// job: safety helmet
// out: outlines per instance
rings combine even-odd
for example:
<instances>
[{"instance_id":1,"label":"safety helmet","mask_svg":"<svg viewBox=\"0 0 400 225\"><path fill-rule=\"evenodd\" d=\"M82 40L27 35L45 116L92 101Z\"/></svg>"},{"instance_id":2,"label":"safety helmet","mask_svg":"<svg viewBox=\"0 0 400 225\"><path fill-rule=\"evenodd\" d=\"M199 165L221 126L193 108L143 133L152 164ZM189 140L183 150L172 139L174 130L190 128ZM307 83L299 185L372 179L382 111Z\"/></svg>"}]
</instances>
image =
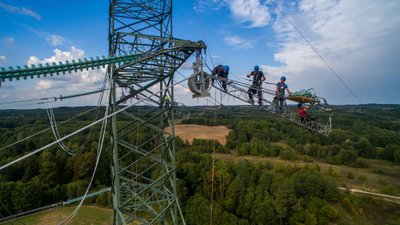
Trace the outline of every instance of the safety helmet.
<instances>
[{"instance_id":1,"label":"safety helmet","mask_svg":"<svg viewBox=\"0 0 400 225\"><path fill-rule=\"evenodd\" d=\"M230 69L228 65L225 65L224 68L225 71L228 72L229 72L229 68Z\"/></svg>"},{"instance_id":2,"label":"safety helmet","mask_svg":"<svg viewBox=\"0 0 400 225\"><path fill-rule=\"evenodd\" d=\"M298 103L297 106L297 108L301 108L302 107L302 103Z\"/></svg>"},{"instance_id":3,"label":"safety helmet","mask_svg":"<svg viewBox=\"0 0 400 225\"><path fill-rule=\"evenodd\" d=\"M280 79L284 81L286 81L286 77L284 76L283 75Z\"/></svg>"},{"instance_id":4,"label":"safety helmet","mask_svg":"<svg viewBox=\"0 0 400 225\"><path fill-rule=\"evenodd\" d=\"M257 65L255 65L254 68L255 71L259 71L259 66Z\"/></svg>"}]
</instances>

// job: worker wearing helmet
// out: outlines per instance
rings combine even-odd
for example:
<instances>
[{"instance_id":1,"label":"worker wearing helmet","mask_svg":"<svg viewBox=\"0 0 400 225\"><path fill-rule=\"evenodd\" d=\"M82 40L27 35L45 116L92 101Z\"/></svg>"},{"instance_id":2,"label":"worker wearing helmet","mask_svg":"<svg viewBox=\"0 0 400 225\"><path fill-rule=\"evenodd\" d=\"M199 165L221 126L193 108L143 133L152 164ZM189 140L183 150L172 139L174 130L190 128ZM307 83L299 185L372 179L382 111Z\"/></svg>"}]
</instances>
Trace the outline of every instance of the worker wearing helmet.
<instances>
[{"instance_id":1,"label":"worker wearing helmet","mask_svg":"<svg viewBox=\"0 0 400 225\"><path fill-rule=\"evenodd\" d=\"M311 107L311 105L303 105L302 103L298 103L297 106L297 113L300 118L301 123L304 124L309 122L314 121L317 119L315 116L310 116L308 113L308 111ZM312 125L311 123L310 125Z\"/></svg>"},{"instance_id":2,"label":"worker wearing helmet","mask_svg":"<svg viewBox=\"0 0 400 225\"><path fill-rule=\"evenodd\" d=\"M262 82L266 80L266 78L262 71L259 70L259 66L257 65L254 66L254 71L247 75L248 79L249 77L253 77L253 81L251 86L248 90L248 93L251 105L252 104L254 104L253 94L257 93L258 100L258 103L261 107L262 105Z\"/></svg>"},{"instance_id":3,"label":"worker wearing helmet","mask_svg":"<svg viewBox=\"0 0 400 225\"><path fill-rule=\"evenodd\" d=\"M297 113L300 118L302 124L306 121L310 120L309 119L309 116L307 112L310 107L311 106L303 106L303 104L302 103L298 103L297 106Z\"/></svg>"},{"instance_id":4,"label":"worker wearing helmet","mask_svg":"<svg viewBox=\"0 0 400 225\"><path fill-rule=\"evenodd\" d=\"M276 84L276 98L279 102L279 108L281 112L283 109L283 105L285 101L285 92L286 90L289 96L291 94L289 89L286 83L285 84L286 79L287 78L283 75L280 80L281 81Z\"/></svg>"},{"instance_id":5,"label":"worker wearing helmet","mask_svg":"<svg viewBox=\"0 0 400 225\"><path fill-rule=\"evenodd\" d=\"M213 76L217 76L217 79L221 81L222 85L222 88L225 90L223 91L227 91L227 81L229 73L229 69L230 69L228 65L222 66L223 65L219 65L212 70L212 74ZM214 82L214 79L213 80Z\"/></svg>"},{"instance_id":6,"label":"worker wearing helmet","mask_svg":"<svg viewBox=\"0 0 400 225\"><path fill-rule=\"evenodd\" d=\"M167 108L170 106L170 101L168 96L166 94L164 97L164 107Z\"/></svg>"}]
</instances>

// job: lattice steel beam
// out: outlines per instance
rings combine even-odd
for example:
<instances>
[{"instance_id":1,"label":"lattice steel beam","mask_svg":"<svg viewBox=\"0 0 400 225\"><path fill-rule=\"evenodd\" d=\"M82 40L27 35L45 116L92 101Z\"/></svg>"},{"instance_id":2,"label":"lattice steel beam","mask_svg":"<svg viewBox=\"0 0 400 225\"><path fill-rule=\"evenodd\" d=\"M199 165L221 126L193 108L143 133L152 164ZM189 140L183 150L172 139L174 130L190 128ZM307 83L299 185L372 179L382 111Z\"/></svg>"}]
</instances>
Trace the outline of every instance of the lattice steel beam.
<instances>
[{"instance_id":1,"label":"lattice steel beam","mask_svg":"<svg viewBox=\"0 0 400 225\"><path fill-rule=\"evenodd\" d=\"M195 52L199 53L205 46L203 42L196 42L174 39L172 33L172 0L110 0L110 12L109 55L114 56L129 54L136 54L141 55L138 59L122 65L114 65L109 67L110 80L112 84L110 108L114 113L125 101L137 101L141 98L149 98L149 103L153 105L145 109L138 107L137 111L130 111L112 118L111 126L112 130L112 156L114 224L125 224L133 222L140 224L185 224L183 217L178 204L176 189L174 131L173 125L174 115L174 97L173 80L174 72ZM118 95L116 88L128 89L128 95ZM164 131L165 127L171 127L172 133L167 135ZM164 104L166 98L171 104ZM157 90L162 91L158 94L154 95Z\"/></svg>"}]
</instances>

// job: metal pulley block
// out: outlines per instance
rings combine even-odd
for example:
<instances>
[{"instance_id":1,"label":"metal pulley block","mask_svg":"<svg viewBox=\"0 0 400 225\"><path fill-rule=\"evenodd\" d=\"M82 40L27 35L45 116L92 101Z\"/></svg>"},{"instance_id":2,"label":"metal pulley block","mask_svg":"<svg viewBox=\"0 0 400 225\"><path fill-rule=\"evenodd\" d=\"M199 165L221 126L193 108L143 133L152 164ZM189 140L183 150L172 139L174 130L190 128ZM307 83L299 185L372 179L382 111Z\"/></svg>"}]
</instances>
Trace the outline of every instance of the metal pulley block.
<instances>
[{"instance_id":1,"label":"metal pulley block","mask_svg":"<svg viewBox=\"0 0 400 225\"><path fill-rule=\"evenodd\" d=\"M202 57L200 53L198 51L196 55L196 60L193 64L193 73L188 80L188 84L190 91L194 94L192 98L205 97L211 96L209 92L212 86L212 80L211 75L203 71Z\"/></svg>"},{"instance_id":2,"label":"metal pulley block","mask_svg":"<svg viewBox=\"0 0 400 225\"><path fill-rule=\"evenodd\" d=\"M189 78L188 83L189 88L194 95L193 96L194 98L201 97L206 97L211 96L209 92L212 86L212 80L210 74L207 73L203 71L201 72L197 71Z\"/></svg>"}]
</instances>

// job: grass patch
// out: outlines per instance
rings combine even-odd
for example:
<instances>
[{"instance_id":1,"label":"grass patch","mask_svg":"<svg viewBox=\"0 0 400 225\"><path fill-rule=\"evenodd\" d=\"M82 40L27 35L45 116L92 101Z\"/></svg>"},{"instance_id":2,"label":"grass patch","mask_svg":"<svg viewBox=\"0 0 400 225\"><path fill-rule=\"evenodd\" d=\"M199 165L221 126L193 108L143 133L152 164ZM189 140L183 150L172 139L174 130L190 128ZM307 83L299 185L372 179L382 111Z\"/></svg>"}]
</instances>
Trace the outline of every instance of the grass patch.
<instances>
[{"instance_id":1,"label":"grass patch","mask_svg":"<svg viewBox=\"0 0 400 225\"><path fill-rule=\"evenodd\" d=\"M329 164L319 159L313 158L309 158L309 156L297 156L297 159L286 160L281 157L264 157L247 155L238 157L233 151L231 154L217 154L216 158L221 160L232 161L239 159L245 159L251 162L268 162L275 166L291 164L295 164L298 166L303 166L307 165L311 166L316 164L319 166L321 174L335 180L339 185L360 189L367 191L376 192L384 194L389 192L392 193L400 193L400 166L384 160L364 159L368 166L367 168L356 168L343 165L335 165ZM279 142L280 147L284 146ZM388 190L387 186L391 186ZM305 161L304 158L308 158ZM379 173L375 172L379 170Z\"/></svg>"},{"instance_id":2,"label":"grass patch","mask_svg":"<svg viewBox=\"0 0 400 225\"><path fill-rule=\"evenodd\" d=\"M75 217L72 220L70 224L79 225L85 225L89 224L96 225L105 225L112 224L113 216L113 212L111 209L107 209L94 206L82 206ZM69 207L58 208L42 212L29 216L23 218L19 220L23 222L23 223L28 224L44 225L47 224L58 224L70 215L70 214L77 206L71 206ZM13 221L14 225L18 223L17 221Z\"/></svg>"}]
</instances>

